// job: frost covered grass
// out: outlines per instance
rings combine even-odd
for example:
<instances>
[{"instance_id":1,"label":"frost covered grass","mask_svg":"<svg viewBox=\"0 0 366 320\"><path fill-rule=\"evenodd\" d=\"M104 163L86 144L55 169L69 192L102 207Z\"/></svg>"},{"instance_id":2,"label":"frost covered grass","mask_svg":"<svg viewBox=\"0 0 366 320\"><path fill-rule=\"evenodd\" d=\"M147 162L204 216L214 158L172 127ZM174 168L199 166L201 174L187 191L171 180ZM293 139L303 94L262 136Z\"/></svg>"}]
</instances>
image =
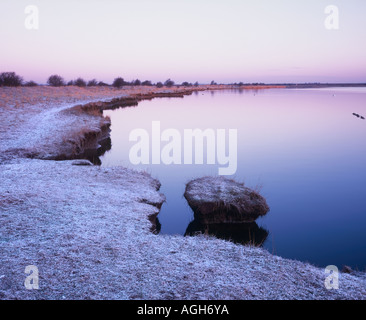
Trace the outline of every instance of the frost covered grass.
<instances>
[{"instance_id":1,"label":"frost covered grass","mask_svg":"<svg viewBox=\"0 0 366 320\"><path fill-rule=\"evenodd\" d=\"M1 87L0 92L0 163L11 158L25 157L47 159L55 159L72 158L70 154L76 149L82 147L85 142L85 133L99 133L102 127L107 127L111 119L101 117L100 110L90 108L82 110L82 105L86 105L92 102L96 104L107 103L111 101L122 99L132 100L141 99L145 96L149 97L157 94L166 95L187 92L186 88L159 88L143 86L118 89L107 87L89 87L85 88L75 87L50 87L41 86L32 88L26 87L15 88ZM200 86L194 90L204 90ZM127 105L132 102L127 101ZM76 105L81 106L77 109Z\"/></svg>"},{"instance_id":2,"label":"frost covered grass","mask_svg":"<svg viewBox=\"0 0 366 320\"><path fill-rule=\"evenodd\" d=\"M60 113L75 104L61 95L52 103L21 106L15 111L9 106L1 105L0 180L0 299L366 299L366 277L352 274L340 274L339 290L327 291L324 286L325 275L324 270L306 263L285 259L275 256L260 248L239 245L203 235L194 237L155 235L150 231L152 225L149 219L157 214L165 197L158 192L160 184L145 173L139 173L122 167L108 168L86 165L72 165L74 161L47 161L20 157L11 151L16 147L31 148L53 152L53 148L60 146L56 142L68 135L70 123L75 125L75 130L81 130L80 121L87 125L90 118L80 119L81 115L69 115L66 121ZM24 286L25 275L24 270L27 265L36 265L39 270L39 290L27 290ZM0 96L5 92L1 87Z\"/></svg>"},{"instance_id":3,"label":"frost covered grass","mask_svg":"<svg viewBox=\"0 0 366 320\"><path fill-rule=\"evenodd\" d=\"M1 254L0 277L0 298L5 299L311 299L365 299L365 280L348 274L340 274L340 290L327 291L324 286L325 275L323 270L305 263L280 258L272 255L263 249L238 245L211 237L200 236L196 237L167 236L155 235L150 232L151 224L148 217L158 212L157 205L165 199L158 191L159 183L146 174L122 168L102 168L94 166L73 166L71 160L61 162L24 159L1 166L0 207L0 248ZM40 289L29 291L24 288L24 268L28 265L37 265L40 273Z\"/></svg>"}]
</instances>

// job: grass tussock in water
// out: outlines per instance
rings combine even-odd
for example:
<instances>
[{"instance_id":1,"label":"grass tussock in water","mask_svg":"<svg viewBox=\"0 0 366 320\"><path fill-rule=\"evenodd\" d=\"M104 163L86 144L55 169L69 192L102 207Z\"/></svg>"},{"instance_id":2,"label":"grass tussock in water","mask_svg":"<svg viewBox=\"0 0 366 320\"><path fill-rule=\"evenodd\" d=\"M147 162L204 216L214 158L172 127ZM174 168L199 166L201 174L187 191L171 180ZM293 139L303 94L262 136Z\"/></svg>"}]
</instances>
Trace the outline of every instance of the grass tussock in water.
<instances>
[{"instance_id":1,"label":"grass tussock in water","mask_svg":"<svg viewBox=\"0 0 366 320\"><path fill-rule=\"evenodd\" d=\"M206 224L233 223L249 223L264 215L269 211L269 207L266 201L258 192L247 187L243 184L222 176L220 177L204 177L193 180L188 183L184 195L195 214L195 218L202 223Z\"/></svg>"}]
</instances>

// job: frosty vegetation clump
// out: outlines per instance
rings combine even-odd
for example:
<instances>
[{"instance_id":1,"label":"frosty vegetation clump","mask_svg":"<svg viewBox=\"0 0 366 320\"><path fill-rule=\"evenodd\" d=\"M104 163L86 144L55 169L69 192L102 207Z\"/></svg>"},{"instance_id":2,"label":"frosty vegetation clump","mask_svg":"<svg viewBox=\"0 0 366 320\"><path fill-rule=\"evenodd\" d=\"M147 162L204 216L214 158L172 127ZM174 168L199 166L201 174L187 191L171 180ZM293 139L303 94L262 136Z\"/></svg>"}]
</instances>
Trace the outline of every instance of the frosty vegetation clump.
<instances>
[{"instance_id":1,"label":"frosty vegetation clump","mask_svg":"<svg viewBox=\"0 0 366 320\"><path fill-rule=\"evenodd\" d=\"M266 200L257 192L244 186L243 184L221 176L219 177L205 177L193 180L188 183L184 195L195 214L195 218L203 224L222 223L246 223L255 221L258 217L266 214L269 210Z\"/></svg>"}]
</instances>

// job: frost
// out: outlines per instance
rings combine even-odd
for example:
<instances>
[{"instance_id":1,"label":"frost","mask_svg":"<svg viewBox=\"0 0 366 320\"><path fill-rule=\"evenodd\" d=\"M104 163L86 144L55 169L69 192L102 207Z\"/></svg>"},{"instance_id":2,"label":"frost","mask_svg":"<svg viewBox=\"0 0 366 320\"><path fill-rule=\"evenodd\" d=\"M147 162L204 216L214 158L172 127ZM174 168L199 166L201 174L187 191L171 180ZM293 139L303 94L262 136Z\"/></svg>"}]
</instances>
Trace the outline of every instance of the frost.
<instances>
[{"instance_id":1,"label":"frost","mask_svg":"<svg viewBox=\"0 0 366 320\"><path fill-rule=\"evenodd\" d=\"M159 192L160 183L144 173L139 173L122 167L102 168L95 166L74 166L72 161L48 161L18 157L33 148L38 152L51 153L72 130L80 130L80 121L89 127L88 118L66 115L61 112L78 103L93 101L129 93L122 90L101 91L86 89L77 93L68 88L37 88L36 94L28 88L11 89L0 88L0 245L0 299L366 299L365 275L340 274L339 290L326 290L324 286L324 270L302 262L285 259L275 256L260 248L239 245L226 241L204 236L191 237L156 235L150 232L151 224L149 217L156 215L164 198ZM36 265L39 271L39 290L25 290L24 285L25 276L24 269L27 265Z\"/></svg>"}]
</instances>

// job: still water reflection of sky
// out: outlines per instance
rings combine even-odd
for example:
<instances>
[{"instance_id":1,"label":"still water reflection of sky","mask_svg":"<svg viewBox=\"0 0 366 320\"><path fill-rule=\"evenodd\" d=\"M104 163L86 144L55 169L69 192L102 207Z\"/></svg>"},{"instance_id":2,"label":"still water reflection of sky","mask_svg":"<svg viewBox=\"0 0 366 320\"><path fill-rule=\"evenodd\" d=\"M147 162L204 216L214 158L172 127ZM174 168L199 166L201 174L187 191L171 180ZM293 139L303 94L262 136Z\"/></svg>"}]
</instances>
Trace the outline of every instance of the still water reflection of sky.
<instances>
[{"instance_id":1,"label":"still water reflection of sky","mask_svg":"<svg viewBox=\"0 0 366 320\"><path fill-rule=\"evenodd\" d=\"M332 264L341 266L346 264L364 270L366 265L366 120L355 117L352 113L366 116L366 88L294 89L275 89L259 91L230 91L198 92L184 98L166 98L140 102L139 106L104 112L112 118L112 149L101 158L103 166L123 165L135 169L144 169L162 182L161 191L168 197L158 217L161 224L161 234L184 234L194 215L183 196L186 183L193 178L208 175L217 175L219 165L161 165L133 166L129 160L129 150L134 143L129 141L129 134L133 129L142 128L151 133L151 121L160 121L161 130L173 128L183 133L183 129L238 129L238 168L234 178L250 187L261 187L261 194L266 198L271 210L266 217L257 220L258 227L269 232L263 245L269 251L285 257L308 261L320 266Z\"/></svg>"}]
</instances>

